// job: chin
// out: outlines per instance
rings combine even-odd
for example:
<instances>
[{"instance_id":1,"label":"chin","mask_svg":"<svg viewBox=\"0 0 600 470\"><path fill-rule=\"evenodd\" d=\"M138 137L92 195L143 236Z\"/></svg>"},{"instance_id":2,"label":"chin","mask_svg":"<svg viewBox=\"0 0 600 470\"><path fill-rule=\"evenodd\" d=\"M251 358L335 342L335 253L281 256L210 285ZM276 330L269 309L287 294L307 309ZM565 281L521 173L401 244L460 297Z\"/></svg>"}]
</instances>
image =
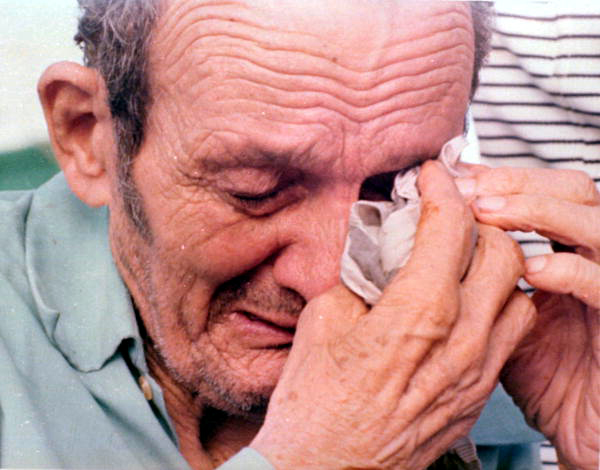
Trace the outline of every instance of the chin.
<instances>
[{"instance_id":1,"label":"chin","mask_svg":"<svg viewBox=\"0 0 600 470\"><path fill-rule=\"evenodd\" d=\"M289 347L259 350L239 351L233 357L221 355L214 349L214 345L208 340L204 345L195 344L187 354L169 354L169 348L160 348L159 354L171 377L193 395L196 402L203 407L207 406L230 415L254 419L263 419L271 396L278 382L289 353Z\"/></svg>"},{"instance_id":2,"label":"chin","mask_svg":"<svg viewBox=\"0 0 600 470\"><path fill-rule=\"evenodd\" d=\"M209 380L211 392L205 398L208 405L232 415L250 418L263 418L266 412L270 398L278 382L288 355L289 350L269 351L265 353L270 357L267 365L258 361L251 365L255 366L247 369L244 374L235 373L219 375L218 380ZM208 377L204 376L202 382L207 382ZM199 398L203 395L199 394Z\"/></svg>"},{"instance_id":3,"label":"chin","mask_svg":"<svg viewBox=\"0 0 600 470\"><path fill-rule=\"evenodd\" d=\"M202 406L207 406L231 415L254 420L262 420L266 413L270 398L276 386L276 382L271 381L261 384L255 383L250 386L246 386L246 384L225 382L222 377L220 381L209 383L205 378L200 386L196 388L196 397Z\"/></svg>"}]
</instances>

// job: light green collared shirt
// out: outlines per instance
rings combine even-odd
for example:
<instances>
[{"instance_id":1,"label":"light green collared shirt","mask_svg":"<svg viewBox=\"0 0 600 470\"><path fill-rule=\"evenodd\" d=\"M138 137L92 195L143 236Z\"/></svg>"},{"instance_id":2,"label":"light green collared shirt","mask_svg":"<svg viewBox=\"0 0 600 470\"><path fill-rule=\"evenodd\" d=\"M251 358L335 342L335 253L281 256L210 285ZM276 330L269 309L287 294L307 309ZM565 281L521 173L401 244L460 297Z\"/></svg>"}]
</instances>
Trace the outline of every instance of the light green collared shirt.
<instances>
[{"instance_id":1,"label":"light green collared shirt","mask_svg":"<svg viewBox=\"0 0 600 470\"><path fill-rule=\"evenodd\" d=\"M164 469L190 469L178 450L176 436L166 410L161 390L149 374L130 296L115 267L108 243L107 209L91 209L79 201L69 190L63 175L59 174L38 190L0 193L0 468ZM231 470L272 470L272 466L254 450L245 449L221 468ZM525 442L538 439L539 435L530 434L519 424L506 435L517 442ZM152 399L148 402L138 384L143 377L152 387Z\"/></svg>"}]
</instances>

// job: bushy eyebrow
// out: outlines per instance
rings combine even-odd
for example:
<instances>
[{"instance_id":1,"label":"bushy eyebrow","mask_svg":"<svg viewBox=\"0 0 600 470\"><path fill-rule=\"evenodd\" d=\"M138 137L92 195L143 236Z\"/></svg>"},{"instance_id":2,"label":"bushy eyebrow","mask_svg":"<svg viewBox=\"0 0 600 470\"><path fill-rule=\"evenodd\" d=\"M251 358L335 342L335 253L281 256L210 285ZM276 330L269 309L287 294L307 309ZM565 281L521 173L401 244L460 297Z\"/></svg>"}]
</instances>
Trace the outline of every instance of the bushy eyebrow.
<instances>
[{"instance_id":1,"label":"bushy eyebrow","mask_svg":"<svg viewBox=\"0 0 600 470\"><path fill-rule=\"evenodd\" d=\"M251 167L255 168L270 167L276 168L289 166L292 159L291 155L287 153L278 153L259 151L244 151L233 154L222 154L218 156L210 156L202 158L200 163L203 170L209 172L215 172L226 169L244 167Z\"/></svg>"},{"instance_id":2,"label":"bushy eyebrow","mask_svg":"<svg viewBox=\"0 0 600 470\"><path fill-rule=\"evenodd\" d=\"M248 168L271 168L277 170L283 170L292 168L298 170L310 171L309 167L316 157L310 154L310 151L276 151L269 149L252 145L238 150L231 149L231 150L217 154L205 155L197 159L201 171L209 173L216 173L227 169L247 167Z\"/></svg>"},{"instance_id":3,"label":"bushy eyebrow","mask_svg":"<svg viewBox=\"0 0 600 470\"><path fill-rule=\"evenodd\" d=\"M230 169L249 168L262 168L276 171L283 175L292 172L305 175L312 174L318 176L327 169L322 164L330 165L325 158L323 162L319 157L310 151L274 151L258 146L250 145L238 150L231 149L216 155L205 155L198 158L197 169L205 175L215 175L220 172ZM391 155L387 160L388 164L384 164L379 170L374 172L371 176L376 176L385 173L394 173L418 166L426 161L437 157L437 153L431 155L417 154L402 158ZM390 163L403 161L403 166L396 166Z\"/></svg>"}]
</instances>

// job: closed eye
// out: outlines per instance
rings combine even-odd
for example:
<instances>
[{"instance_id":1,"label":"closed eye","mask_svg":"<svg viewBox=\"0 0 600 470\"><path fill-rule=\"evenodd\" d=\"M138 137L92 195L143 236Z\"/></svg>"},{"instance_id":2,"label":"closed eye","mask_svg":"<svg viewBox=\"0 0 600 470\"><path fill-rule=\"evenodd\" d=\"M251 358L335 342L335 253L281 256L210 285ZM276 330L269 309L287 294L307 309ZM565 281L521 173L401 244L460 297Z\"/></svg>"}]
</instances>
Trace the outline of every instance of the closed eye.
<instances>
[{"instance_id":1,"label":"closed eye","mask_svg":"<svg viewBox=\"0 0 600 470\"><path fill-rule=\"evenodd\" d=\"M278 196L280 192L280 188L279 187L275 189L268 192L260 193L256 194L246 193L231 193L231 197L235 198L239 203L245 206L255 208L274 199Z\"/></svg>"},{"instance_id":2,"label":"closed eye","mask_svg":"<svg viewBox=\"0 0 600 470\"><path fill-rule=\"evenodd\" d=\"M227 195L232 205L241 211L253 216L264 216L275 212L294 203L303 197L306 191L304 187L298 179L289 178L285 178L280 180L276 186L260 192L233 190L227 191Z\"/></svg>"}]
</instances>

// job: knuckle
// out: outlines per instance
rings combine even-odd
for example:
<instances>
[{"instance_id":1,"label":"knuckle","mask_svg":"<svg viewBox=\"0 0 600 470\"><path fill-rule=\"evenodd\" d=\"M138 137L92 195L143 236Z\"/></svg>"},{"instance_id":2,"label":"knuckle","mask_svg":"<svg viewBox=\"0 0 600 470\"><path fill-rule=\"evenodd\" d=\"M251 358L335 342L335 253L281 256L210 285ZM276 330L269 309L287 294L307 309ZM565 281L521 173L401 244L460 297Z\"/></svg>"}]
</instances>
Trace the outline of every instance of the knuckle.
<instances>
[{"instance_id":1,"label":"knuckle","mask_svg":"<svg viewBox=\"0 0 600 470\"><path fill-rule=\"evenodd\" d=\"M594 281L594 264L581 256L575 254L565 253L564 256L572 260L572 273L565 273L565 278L571 278L572 286L591 286L595 285L597 288L598 283Z\"/></svg>"},{"instance_id":2,"label":"knuckle","mask_svg":"<svg viewBox=\"0 0 600 470\"><path fill-rule=\"evenodd\" d=\"M494 272L498 276L497 280L502 279L514 279L524 275L525 269L525 259L520 245L504 231L496 227L480 224L479 227L479 234L478 249L482 254L487 263L491 263Z\"/></svg>"},{"instance_id":3,"label":"knuckle","mask_svg":"<svg viewBox=\"0 0 600 470\"><path fill-rule=\"evenodd\" d=\"M506 168L494 168L480 176L480 183L484 190L492 191L494 193L513 193L515 189L524 186L525 173L513 168Z\"/></svg>"},{"instance_id":4,"label":"knuckle","mask_svg":"<svg viewBox=\"0 0 600 470\"><path fill-rule=\"evenodd\" d=\"M524 257L519 243L511 237L503 230L497 227L484 224L480 224L479 227L480 237L485 239L492 249L502 254L502 257L508 257L511 263L517 262L521 264L524 263Z\"/></svg>"},{"instance_id":5,"label":"knuckle","mask_svg":"<svg viewBox=\"0 0 600 470\"><path fill-rule=\"evenodd\" d=\"M442 340L447 337L456 321L459 308L459 302L457 296L447 294L450 292L442 287L414 292L410 299L405 299L403 303L397 304L394 309L389 305L378 304L376 308L381 317L388 311L387 317L391 312L397 317L399 310L405 321L405 328L391 333L400 337L432 341Z\"/></svg>"},{"instance_id":6,"label":"knuckle","mask_svg":"<svg viewBox=\"0 0 600 470\"><path fill-rule=\"evenodd\" d=\"M421 210L421 217L419 223L418 232L426 226L433 230L430 221L435 220L441 224L443 220L443 232L448 243L454 244L460 247L465 244L465 240L470 242L475 224L475 219L472 210L466 205L462 199L453 198L440 201L428 201L424 202ZM439 236L443 233L439 230L441 229L435 229Z\"/></svg>"},{"instance_id":7,"label":"knuckle","mask_svg":"<svg viewBox=\"0 0 600 470\"><path fill-rule=\"evenodd\" d=\"M523 292L519 290L516 290L509 301L513 307L520 314L515 316L515 321L516 323L514 331L517 332L517 341L520 341L521 337L531 330L535 324L537 319L537 310L532 300Z\"/></svg>"},{"instance_id":8,"label":"knuckle","mask_svg":"<svg viewBox=\"0 0 600 470\"><path fill-rule=\"evenodd\" d=\"M569 170L574 180L574 187L578 187L582 198L582 203L592 205L600 203L600 194L593 179L586 172L579 170Z\"/></svg>"},{"instance_id":9,"label":"knuckle","mask_svg":"<svg viewBox=\"0 0 600 470\"><path fill-rule=\"evenodd\" d=\"M444 215L455 218L466 217L468 216L468 208L462 199L457 197L448 198L435 200L422 200L422 216L428 216L441 213Z\"/></svg>"},{"instance_id":10,"label":"knuckle","mask_svg":"<svg viewBox=\"0 0 600 470\"><path fill-rule=\"evenodd\" d=\"M425 308L420 310L419 316L421 325L423 331L431 332L432 339L439 339L445 337L456 321L458 309L458 303L447 296L437 297L435 301L429 301Z\"/></svg>"}]
</instances>

